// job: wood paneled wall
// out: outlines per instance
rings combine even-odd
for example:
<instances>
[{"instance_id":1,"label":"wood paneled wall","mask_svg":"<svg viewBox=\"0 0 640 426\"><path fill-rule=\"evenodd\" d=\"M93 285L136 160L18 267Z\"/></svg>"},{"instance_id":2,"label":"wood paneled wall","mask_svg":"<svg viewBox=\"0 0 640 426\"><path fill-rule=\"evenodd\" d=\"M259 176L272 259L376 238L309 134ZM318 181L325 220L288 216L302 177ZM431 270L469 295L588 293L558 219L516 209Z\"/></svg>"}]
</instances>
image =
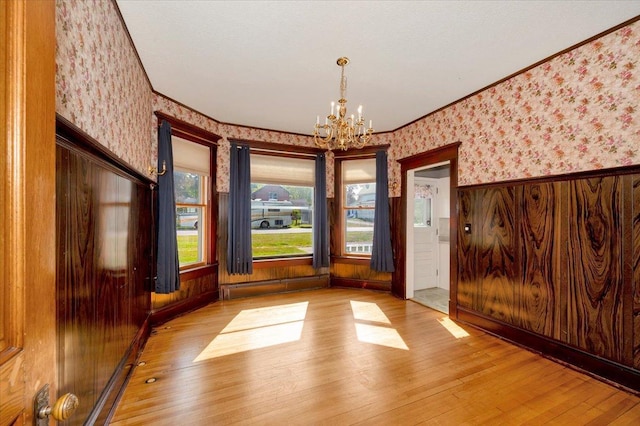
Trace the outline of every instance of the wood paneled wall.
<instances>
[{"instance_id":1,"label":"wood paneled wall","mask_svg":"<svg viewBox=\"0 0 640 426\"><path fill-rule=\"evenodd\" d=\"M630 359L623 354L632 348L624 340L624 324L625 308L631 308L631 304L624 293L625 280L623 266L624 245L622 224L624 216L631 217L630 212L625 212L622 207L622 197L631 198L631 193L623 194L622 179L617 177L583 179L569 182L569 216L570 220L568 228L568 269L569 277L567 318L568 316L568 343L592 353L622 363L629 363ZM632 277L626 277L631 290Z\"/></svg>"},{"instance_id":2,"label":"wood paneled wall","mask_svg":"<svg viewBox=\"0 0 640 426\"><path fill-rule=\"evenodd\" d=\"M406 207L403 203L403 197L390 197L390 213L392 246L394 257L394 265L395 271L391 275L391 291L394 296L404 299L406 290L406 272L405 268L406 262L406 224L405 211Z\"/></svg>"},{"instance_id":3,"label":"wood paneled wall","mask_svg":"<svg viewBox=\"0 0 640 426\"><path fill-rule=\"evenodd\" d=\"M337 287L360 288L390 292L391 290L391 273L387 272L380 272L372 270L367 260L364 264L359 264L349 263L348 261L334 260L331 265L331 286Z\"/></svg>"},{"instance_id":4,"label":"wood paneled wall","mask_svg":"<svg viewBox=\"0 0 640 426\"><path fill-rule=\"evenodd\" d=\"M521 239L521 253L522 259L518 259L521 268L522 291L518 299L520 316L520 326L527 330L557 339L562 339L561 328L560 320L562 319L561 311L566 310L566 306L560 306L564 301L559 297L563 292L563 278L559 273L561 269L561 235L558 231L563 225L560 212L565 211L561 201L563 197L559 183L538 183L520 187L520 207L519 211L522 216L520 229Z\"/></svg>"},{"instance_id":5,"label":"wood paneled wall","mask_svg":"<svg viewBox=\"0 0 640 426\"><path fill-rule=\"evenodd\" d=\"M152 326L156 326L165 322L175 317L202 307L210 303L218 300L218 280L217 263L200 268L180 273L180 289L170 294L165 294L151 293L151 314L150 321Z\"/></svg>"},{"instance_id":6,"label":"wood paneled wall","mask_svg":"<svg viewBox=\"0 0 640 426\"><path fill-rule=\"evenodd\" d=\"M636 177L633 181L633 228L632 232L633 244L632 262L633 274L633 325L634 333L633 347L634 367L640 371L640 178Z\"/></svg>"},{"instance_id":7,"label":"wood paneled wall","mask_svg":"<svg viewBox=\"0 0 640 426\"><path fill-rule=\"evenodd\" d=\"M458 189L458 265L457 304L462 313L461 318L472 322L475 315L485 324L493 322L492 331L500 332L499 323L523 331L528 335L551 339L548 347L555 351L560 345L593 358L590 362L601 359L623 367L623 373L634 380L640 369L640 174L636 168L549 180Z\"/></svg>"},{"instance_id":8,"label":"wood paneled wall","mask_svg":"<svg viewBox=\"0 0 640 426\"><path fill-rule=\"evenodd\" d=\"M103 420L125 379L128 364L144 337L139 334L144 328L150 308L149 290L152 274L152 199L150 183L143 178L128 173L95 151L86 150L84 146L59 137L56 150L56 173L57 305L59 393L71 392L77 395L81 403L76 413L66 424L77 424L99 422Z\"/></svg>"},{"instance_id":9,"label":"wood paneled wall","mask_svg":"<svg viewBox=\"0 0 640 426\"><path fill-rule=\"evenodd\" d=\"M169 294L164 294L152 293L152 309L154 313L171 308L176 305L182 304L204 297L209 301L213 301L217 299L218 288L217 283L217 265L208 269L204 274L191 278L185 278L184 274L181 275L180 290Z\"/></svg>"}]
</instances>

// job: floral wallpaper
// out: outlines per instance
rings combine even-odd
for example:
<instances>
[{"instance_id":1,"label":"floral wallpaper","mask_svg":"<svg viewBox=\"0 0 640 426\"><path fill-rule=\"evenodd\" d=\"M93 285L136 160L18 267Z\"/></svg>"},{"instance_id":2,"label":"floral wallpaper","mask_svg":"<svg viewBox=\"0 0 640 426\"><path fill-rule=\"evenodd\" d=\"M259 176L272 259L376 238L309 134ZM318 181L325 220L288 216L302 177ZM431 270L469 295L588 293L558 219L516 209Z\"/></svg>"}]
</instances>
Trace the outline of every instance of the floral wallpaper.
<instances>
[{"instance_id":1,"label":"floral wallpaper","mask_svg":"<svg viewBox=\"0 0 640 426\"><path fill-rule=\"evenodd\" d=\"M459 153L459 185L467 185L640 164L640 78L638 69L640 56L640 20L618 30L554 58L538 66L396 131L391 134L380 135L378 143L390 143L390 181L400 182L400 167L396 160L458 141L462 142Z\"/></svg>"},{"instance_id":2,"label":"floral wallpaper","mask_svg":"<svg viewBox=\"0 0 640 426\"><path fill-rule=\"evenodd\" d=\"M152 118L152 90L112 1L74 0L56 0L56 111L102 144L123 160L145 175L151 159L157 150L157 144L149 139L148 129Z\"/></svg>"},{"instance_id":3,"label":"floral wallpaper","mask_svg":"<svg viewBox=\"0 0 640 426\"><path fill-rule=\"evenodd\" d=\"M460 186L640 164L640 118L638 110L640 95L640 78L638 71L640 52L640 20L629 25L554 58L483 91L395 131L374 136L374 144L390 144L388 163L391 196L400 196L400 166L397 160L455 142L461 141L458 176ZM218 152L217 190L228 192L228 175L229 139L258 140L297 146L314 146L312 137L220 123L152 91L112 1L72 0L56 0L57 55L56 92L57 112L77 125L124 160L144 173L148 164L155 164L157 141L153 111L159 110L222 136ZM327 171L328 196L332 197L334 176L332 155L328 154Z\"/></svg>"}]
</instances>

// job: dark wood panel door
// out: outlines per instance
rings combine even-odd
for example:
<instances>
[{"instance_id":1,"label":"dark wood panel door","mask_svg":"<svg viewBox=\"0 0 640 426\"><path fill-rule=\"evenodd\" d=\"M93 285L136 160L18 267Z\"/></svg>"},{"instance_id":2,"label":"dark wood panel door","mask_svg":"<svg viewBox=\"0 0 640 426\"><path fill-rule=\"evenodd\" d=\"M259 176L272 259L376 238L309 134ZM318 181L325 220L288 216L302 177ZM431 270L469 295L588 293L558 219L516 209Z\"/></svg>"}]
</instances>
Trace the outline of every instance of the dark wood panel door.
<instances>
[{"instance_id":1,"label":"dark wood panel door","mask_svg":"<svg viewBox=\"0 0 640 426\"><path fill-rule=\"evenodd\" d=\"M624 298L622 212L622 178L618 176L570 180L569 197L568 258L569 267L568 308L568 317L569 343L596 355L619 362L623 362L624 340Z\"/></svg>"},{"instance_id":2,"label":"dark wood panel door","mask_svg":"<svg viewBox=\"0 0 640 426\"><path fill-rule=\"evenodd\" d=\"M562 295L560 268L560 260L563 254L562 227L564 221L561 210L561 183L538 183L519 187L521 192L519 209L520 215L522 282L519 300L519 326L527 330L549 337L560 339Z\"/></svg>"},{"instance_id":3,"label":"dark wood panel door","mask_svg":"<svg viewBox=\"0 0 640 426\"><path fill-rule=\"evenodd\" d=\"M478 192L478 211L483 213L478 219L481 227L478 245L478 260L480 297L478 302L477 311L510 324L515 324L517 317L516 307L517 293L519 284L518 261L517 250L518 246L517 221L515 203L515 187L504 187L484 189Z\"/></svg>"}]
</instances>

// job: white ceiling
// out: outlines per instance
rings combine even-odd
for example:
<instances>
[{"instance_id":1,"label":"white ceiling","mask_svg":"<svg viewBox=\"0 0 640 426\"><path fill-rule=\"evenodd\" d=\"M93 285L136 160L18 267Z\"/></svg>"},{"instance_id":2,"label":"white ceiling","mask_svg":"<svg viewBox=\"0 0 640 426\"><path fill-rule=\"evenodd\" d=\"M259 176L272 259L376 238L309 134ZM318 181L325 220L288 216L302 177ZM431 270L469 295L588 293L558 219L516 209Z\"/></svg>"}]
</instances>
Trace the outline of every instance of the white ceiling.
<instances>
[{"instance_id":1,"label":"white ceiling","mask_svg":"<svg viewBox=\"0 0 640 426\"><path fill-rule=\"evenodd\" d=\"M327 116L331 100L338 101L340 69L336 64L337 57L346 56L351 60L345 71L348 78L348 114L355 113L358 104L363 104L365 118L373 120L375 131L393 130L640 14L640 1L272 1L116 0L154 90L222 122L310 135L317 116Z\"/></svg>"}]
</instances>

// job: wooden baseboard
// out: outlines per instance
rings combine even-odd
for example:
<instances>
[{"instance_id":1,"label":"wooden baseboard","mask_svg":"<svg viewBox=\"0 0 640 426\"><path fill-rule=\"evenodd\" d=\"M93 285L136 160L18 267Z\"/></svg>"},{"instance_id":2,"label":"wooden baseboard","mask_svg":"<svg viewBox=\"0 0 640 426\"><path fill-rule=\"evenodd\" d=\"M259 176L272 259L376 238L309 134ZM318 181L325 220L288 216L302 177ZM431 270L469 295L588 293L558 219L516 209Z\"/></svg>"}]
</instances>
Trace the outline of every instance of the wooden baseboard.
<instances>
[{"instance_id":1,"label":"wooden baseboard","mask_svg":"<svg viewBox=\"0 0 640 426\"><path fill-rule=\"evenodd\" d=\"M149 336L151 331L150 316L148 316L138 331L125 355L121 360L103 391L86 421L85 424L108 424L113 415L122 396Z\"/></svg>"},{"instance_id":2,"label":"wooden baseboard","mask_svg":"<svg viewBox=\"0 0 640 426\"><path fill-rule=\"evenodd\" d=\"M634 394L640 395L640 371L588 353L553 339L547 338L496 320L458 306L457 311L459 321L473 326L517 345L533 351L541 355L595 378Z\"/></svg>"},{"instance_id":3,"label":"wooden baseboard","mask_svg":"<svg viewBox=\"0 0 640 426\"><path fill-rule=\"evenodd\" d=\"M151 326L155 327L177 317L207 305L218 300L218 290L211 290L178 302L166 306L151 312Z\"/></svg>"},{"instance_id":4,"label":"wooden baseboard","mask_svg":"<svg viewBox=\"0 0 640 426\"><path fill-rule=\"evenodd\" d=\"M391 281L364 280L331 276L330 283L330 287L336 287L353 288L374 290L378 291L391 292Z\"/></svg>"},{"instance_id":5,"label":"wooden baseboard","mask_svg":"<svg viewBox=\"0 0 640 426\"><path fill-rule=\"evenodd\" d=\"M295 278L264 281L234 284L226 284L220 285L220 299L226 300L271 294L326 288L329 286L329 279L327 275L318 275L316 276Z\"/></svg>"}]
</instances>

